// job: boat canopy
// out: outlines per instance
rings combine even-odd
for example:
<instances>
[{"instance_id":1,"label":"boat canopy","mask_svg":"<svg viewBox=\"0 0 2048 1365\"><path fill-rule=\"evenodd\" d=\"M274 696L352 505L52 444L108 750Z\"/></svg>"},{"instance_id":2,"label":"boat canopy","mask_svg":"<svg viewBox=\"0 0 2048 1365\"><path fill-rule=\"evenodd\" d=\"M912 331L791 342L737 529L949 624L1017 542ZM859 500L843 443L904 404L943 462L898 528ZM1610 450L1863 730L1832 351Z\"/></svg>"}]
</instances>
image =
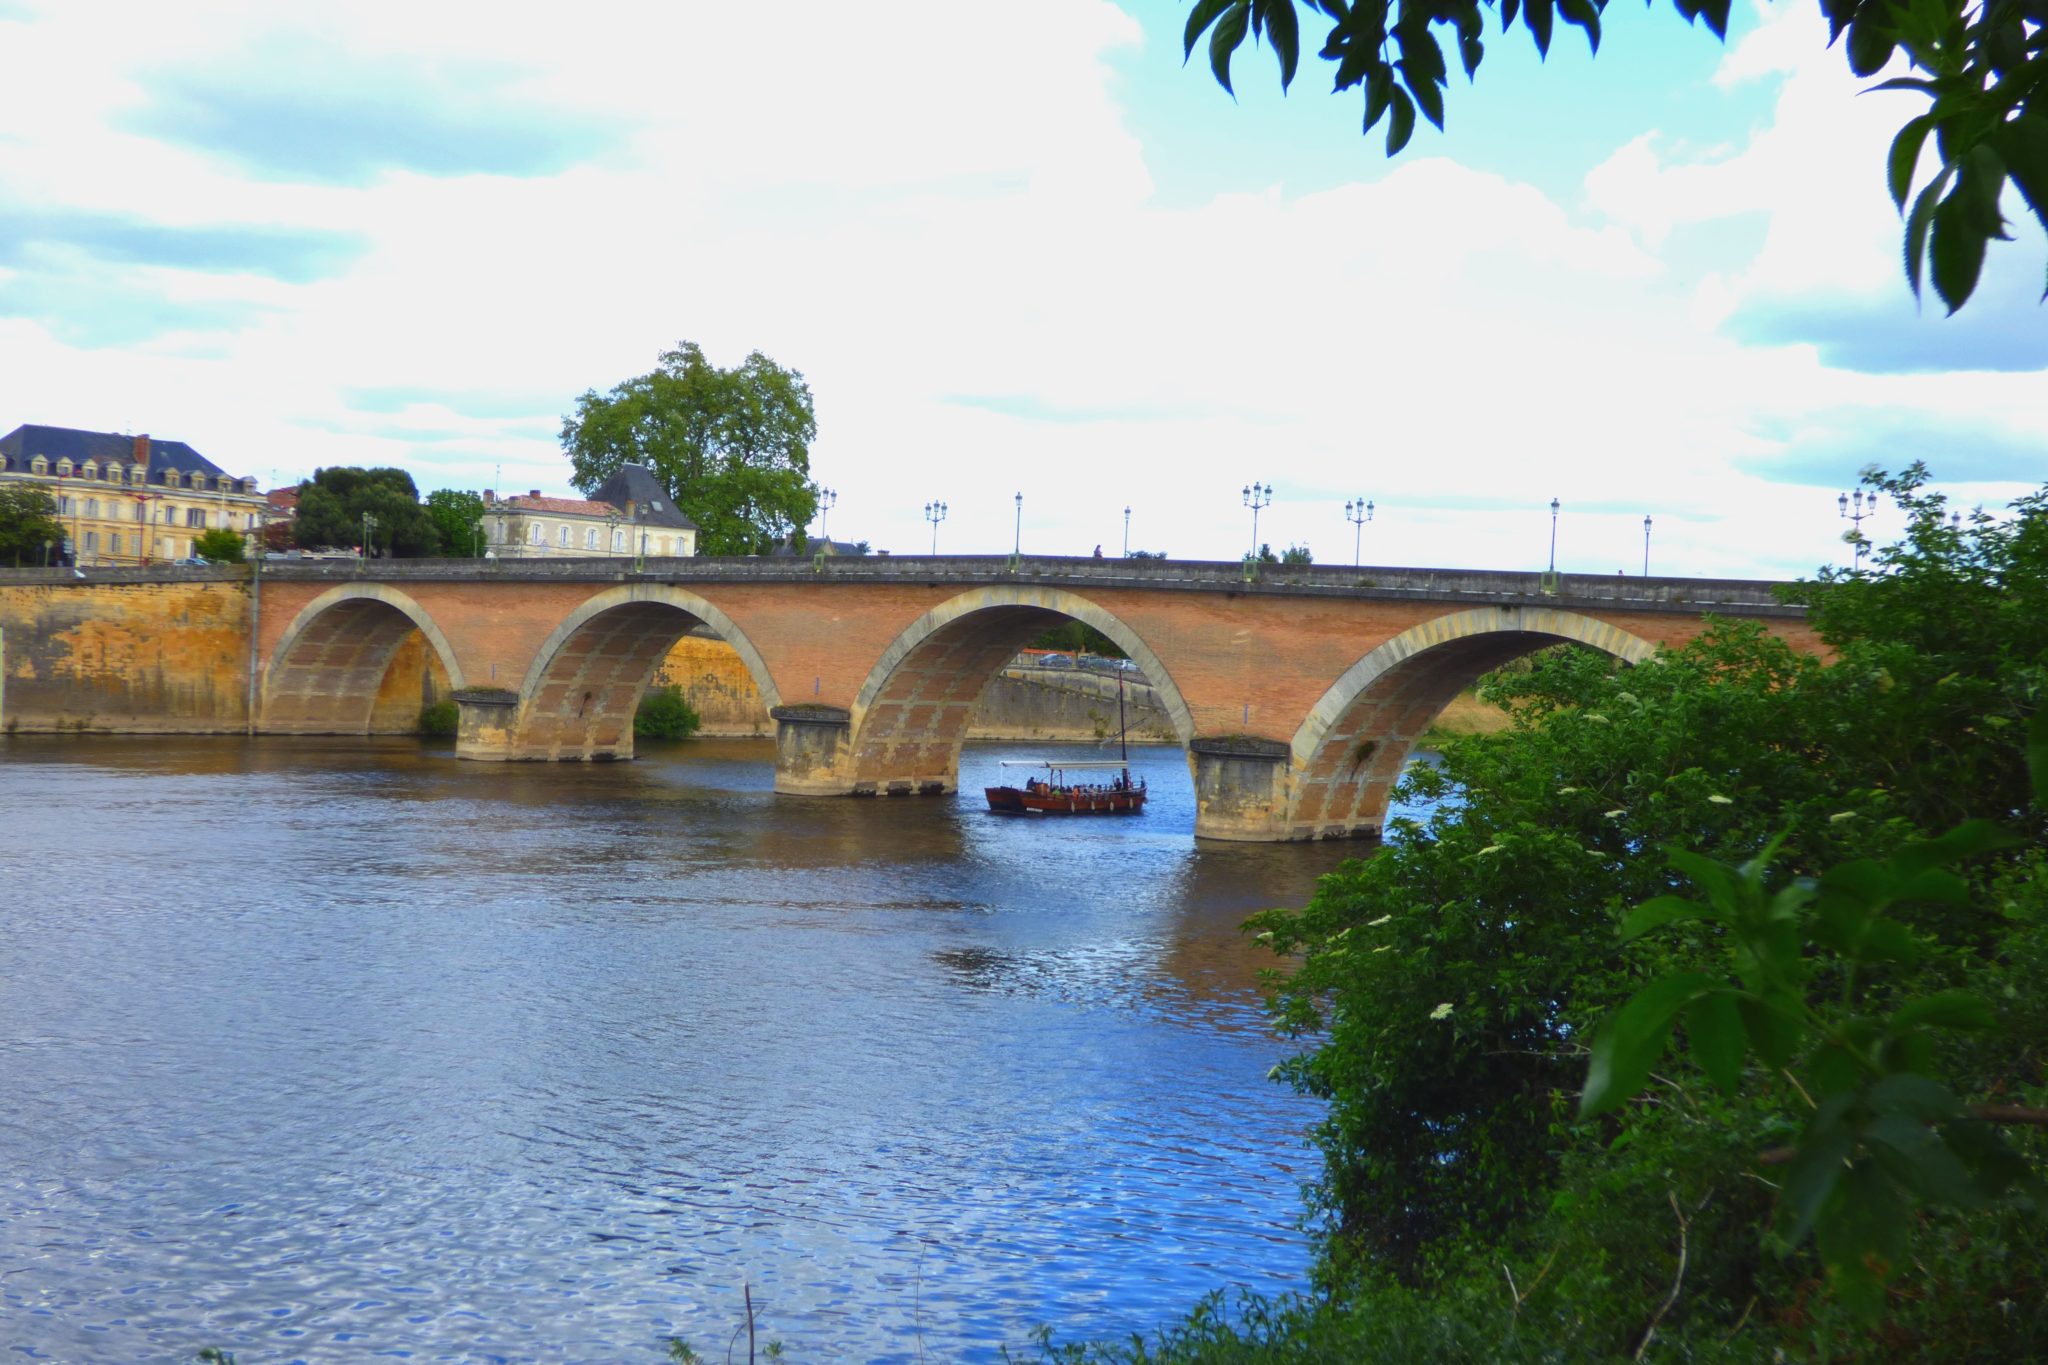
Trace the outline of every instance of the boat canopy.
<instances>
[{"instance_id":1,"label":"boat canopy","mask_svg":"<svg viewBox=\"0 0 2048 1365\"><path fill-rule=\"evenodd\" d=\"M1059 761L1015 760L1002 760L999 766L1059 769L1120 769L1128 766L1126 762L1117 760Z\"/></svg>"}]
</instances>

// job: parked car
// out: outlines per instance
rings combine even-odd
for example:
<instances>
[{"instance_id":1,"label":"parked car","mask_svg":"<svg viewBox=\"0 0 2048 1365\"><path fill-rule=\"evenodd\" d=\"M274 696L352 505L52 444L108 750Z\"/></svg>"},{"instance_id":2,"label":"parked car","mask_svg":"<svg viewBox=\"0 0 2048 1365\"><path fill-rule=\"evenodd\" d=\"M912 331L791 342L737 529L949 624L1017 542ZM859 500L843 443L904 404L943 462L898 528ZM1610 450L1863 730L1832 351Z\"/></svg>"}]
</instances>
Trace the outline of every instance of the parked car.
<instances>
[{"instance_id":1,"label":"parked car","mask_svg":"<svg viewBox=\"0 0 2048 1365\"><path fill-rule=\"evenodd\" d=\"M1072 656L1060 653L1050 653L1039 656L1037 666L1041 668L1073 668L1075 664Z\"/></svg>"}]
</instances>

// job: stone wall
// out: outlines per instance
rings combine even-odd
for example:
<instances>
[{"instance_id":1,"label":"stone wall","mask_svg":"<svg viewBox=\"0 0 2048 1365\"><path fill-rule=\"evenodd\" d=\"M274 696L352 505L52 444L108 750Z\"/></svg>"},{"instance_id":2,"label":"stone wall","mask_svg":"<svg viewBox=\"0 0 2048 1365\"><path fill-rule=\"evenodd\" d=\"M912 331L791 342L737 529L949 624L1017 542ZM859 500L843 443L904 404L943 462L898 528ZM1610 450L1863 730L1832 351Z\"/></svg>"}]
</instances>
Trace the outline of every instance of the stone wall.
<instances>
[{"instance_id":1,"label":"stone wall","mask_svg":"<svg viewBox=\"0 0 2048 1365\"><path fill-rule=\"evenodd\" d=\"M4 633L6 680L0 725L11 731L241 732L246 728L249 660L248 597L242 581L196 580L99 584L90 593L52 582L0 584L0 633Z\"/></svg>"}]
</instances>

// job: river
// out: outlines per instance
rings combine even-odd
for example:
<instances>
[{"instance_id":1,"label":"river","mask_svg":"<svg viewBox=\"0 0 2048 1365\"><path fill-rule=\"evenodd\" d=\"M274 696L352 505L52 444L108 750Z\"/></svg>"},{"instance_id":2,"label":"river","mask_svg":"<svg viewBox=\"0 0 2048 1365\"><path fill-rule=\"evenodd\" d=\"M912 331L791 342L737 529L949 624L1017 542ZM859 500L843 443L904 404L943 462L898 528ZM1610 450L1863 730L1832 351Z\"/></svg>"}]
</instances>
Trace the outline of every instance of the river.
<instances>
[{"instance_id":1,"label":"river","mask_svg":"<svg viewBox=\"0 0 2048 1365\"><path fill-rule=\"evenodd\" d=\"M764 742L698 740L616 765L481 765L405 741L100 738L7 739L0 761L0 1342L15 1360L180 1361L218 1345L246 1364L388 1357L443 1361L658 1361L671 1334L723 1361L749 1285L761 1331L798 1360L986 1361L1048 1322L1065 1338L1147 1331L1219 1286L1276 1291L1302 1284L1308 1244L1296 1225L1316 1109L1265 1078L1287 1049L1261 1022L1255 972L1266 963L1237 927L1252 910L1299 902L1354 846L1197 844L1182 751L1150 747L1133 759L1155 794L1145 817L1054 821L989 816L979 795L1001 758L1043 754L1045 746L971 746L957 799L778 799Z\"/></svg>"}]
</instances>

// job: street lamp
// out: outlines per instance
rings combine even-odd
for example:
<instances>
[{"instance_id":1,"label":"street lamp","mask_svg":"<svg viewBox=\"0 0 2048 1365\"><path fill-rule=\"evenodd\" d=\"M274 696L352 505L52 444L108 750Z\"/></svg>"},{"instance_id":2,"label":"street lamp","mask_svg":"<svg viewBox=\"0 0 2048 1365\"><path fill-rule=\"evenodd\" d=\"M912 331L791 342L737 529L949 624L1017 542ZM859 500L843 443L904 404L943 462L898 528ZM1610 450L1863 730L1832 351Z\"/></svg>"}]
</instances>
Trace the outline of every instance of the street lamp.
<instances>
[{"instance_id":1,"label":"street lamp","mask_svg":"<svg viewBox=\"0 0 2048 1365\"><path fill-rule=\"evenodd\" d=\"M379 523L377 518L371 513L365 511L362 515L363 529L363 542L360 555L360 561L366 562L372 552L371 539L372 533Z\"/></svg>"},{"instance_id":2,"label":"street lamp","mask_svg":"<svg viewBox=\"0 0 2048 1365\"><path fill-rule=\"evenodd\" d=\"M837 491L829 488L820 488L818 496L818 504L820 515L820 539L829 541L827 526L830 511L837 503Z\"/></svg>"},{"instance_id":3,"label":"street lamp","mask_svg":"<svg viewBox=\"0 0 2048 1365\"><path fill-rule=\"evenodd\" d=\"M1373 503L1362 496L1355 501L1347 501L1344 506L1345 516L1355 526L1354 543L1354 567L1359 567L1362 538L1362 525L1373 519L1375 509Z\"/></svg>"},{"instance_id":4,"label":"street lamp","mask_svg":"<svg viewBox=\"0 0 2048 1365\"><path fill-rule=\"evenodd\" d=\"M1549 573L1554 576L1556 571L1556 549L1558 518L1561 504L1555 496L1549 503L1552 523L1550 545Z\"/></svg>"},{"instance_id":5,"label":"street lamp","mask_svg":"<svg viewBox=\"0 0 2048 1365\"><path fill-rule=\"evenodd\" d=\"M1023 496L1019 490L1015 495L1016 520L1013 547L1013 557L1021 557L1021 508Z\"/></svg>"},{"instance_id":6,"label":"street lamp","mask_svg":"<svg viewBox=\"0 0 2048 1365\"><path fill-rule=\"evenodd\" d=\"M484 522L480 517L473 525L473 557L482 558L483 554L484 532Z\"/></svg>"},{"instance_id":7,"label":"street lamp","mask_svg":"<svg viewBox=\"0 0 2048 1365\"><path fill-rule=\"evenodd\" d=\"M49 566L51 553L54 547L55 541L46 538L42 543L43 554L42 559L42 565L45 569Z\"/></svg>"},{"instance_id":8,"label":"street lamp","mask_svg":"<svg viewBox=\"0 0 2048 1365\"><path fill-rule=\"evenodd\" d=\"M1123 557L1129 558L1129 534L1131 511L1131 507L1127 505L1123 510L1124 529L1123 534Z\"/></svg>"},{"instance_id":9,"label":"street lamp","mask_svg":"<svg viewBox=\"0 0 2048 1365\"><path fill-rule=\"evenodd\" d=\"M1643 575L1647 578L1649 574L1649 562L1650 542L1652 527L1652 518L1646 514L1643 520L1644 546Z\"/></svg>"},{"instance_id":10,"label":"street lamp","mask_svg":"<svg viewBox=\"0 0 2048 1365\"><path fill-rule=\"evenodd\" d=\"M1874 491L1866 495L1862 489L1857 489L1854 494L1844 493L1838 497L1838 508L1841 518L1851 520L1853 529L1848 537L1853 547L1852 569L1859 569L1866 544L1861 532L1861 521L1875 515L1879 499Z\"/></svg>"},{"instance_id":11,"label":"street lamp","mask_svg":"<svg viewBox=\"0 0 2048 1365\"><path fill-rule=\"evenodd\" d=\"M941 500L925 503L923 517L932 524L932 553L936 555L938 524L945 519L948 511L947 504Z\"/></svg>"},{"instance_id":12,"label":"street lamp","mask_svg":"<svg viewBox=\"0 0 2048 1365\"><path fill-rule=\"evenodd\" d=\"M1258 554L1259 543L1257 531L1258 516L1261 509L1271 504L1273 490L1270 483L1263 486L1255 482L1242 488L1242 504L1252 510L1251 525L1252 529L1251 546L1248 558L1256 560Z\"/></svg>"}]
</instances>

